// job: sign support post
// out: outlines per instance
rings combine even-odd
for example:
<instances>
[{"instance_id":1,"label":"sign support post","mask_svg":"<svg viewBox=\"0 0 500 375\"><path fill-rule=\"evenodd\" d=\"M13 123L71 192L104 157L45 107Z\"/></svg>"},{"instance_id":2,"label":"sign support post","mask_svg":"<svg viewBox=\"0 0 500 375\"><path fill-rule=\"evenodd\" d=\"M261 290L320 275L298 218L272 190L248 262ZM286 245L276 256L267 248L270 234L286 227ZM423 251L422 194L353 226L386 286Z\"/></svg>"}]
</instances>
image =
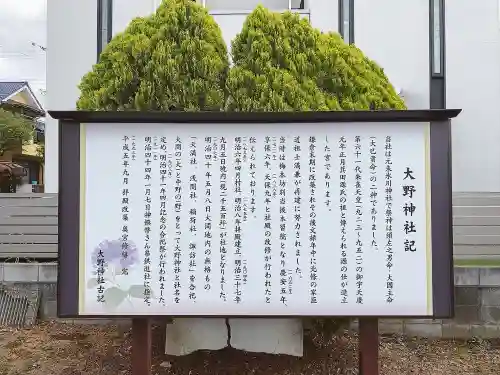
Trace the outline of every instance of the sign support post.
<instances>
[{"instance_id":1,"label":"sign support post","mask_svg":"<svg viewBox=\"0 0 500 375\"><path fill-rule=\"evenodd\" d=\"M359 375L379 375L379 343L378 322L378 318L359 318L359 347L358 351L359 359Z\"/></svg>"},{"instance_id":2,"label":"sign support post","mask_svg":"<svg viewBox=\"0 0 500 375\"><path fill-rule=\"evenodd\" d=\"M152 345L152 337L151 320L147 318L132 318L132 325L132 375L151 375Z\"/></svg>"}]
</instances>

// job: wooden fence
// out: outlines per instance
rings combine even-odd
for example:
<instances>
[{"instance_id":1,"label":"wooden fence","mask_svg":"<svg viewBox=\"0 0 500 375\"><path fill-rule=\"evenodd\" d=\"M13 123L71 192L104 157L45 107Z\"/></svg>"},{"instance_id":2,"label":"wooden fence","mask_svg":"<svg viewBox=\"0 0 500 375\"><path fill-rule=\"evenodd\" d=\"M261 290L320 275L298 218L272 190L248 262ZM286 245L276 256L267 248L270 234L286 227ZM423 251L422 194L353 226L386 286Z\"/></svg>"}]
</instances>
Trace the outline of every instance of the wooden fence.
<instances>
[{"instance_id":1,"label":"wooden fence","mask_svg":"<svg viewBox=\"0 0 500 375\"><path fill-rule=\"evenodd\" d=\"M57 224L58 220L57 203L57 194L0 194L0 259L12 258L49 259L57 259ZM455 193L453 198L454 214L454 245L455 261L457 265L468 266L500 266L500 193L482 193Z\"/></svg>"},{"instance_id":2,"label":"wooden fence","mask_svg":"<svg viewBox=\"0 0 500 375\"><path fill-rule=\"evenodd\" d=\"M500 266L500 193L493 193L481 192L479 193L454 193L453 198L454 252L455 264L465 266Z\"/></svg>"},{"instance_id":3,"label":"wooden fence","mask_svg":"<svg viewBox=\"0 0 500 375\"><path fill-rule=\"evenodd\" d=\"M58 227L57 229L58 217L58 205L57 194L44 194L29 193L25 194L0 194L0 259L15 259L19 258L38 259L57 259Z\"/></svg>"}]
</instances>

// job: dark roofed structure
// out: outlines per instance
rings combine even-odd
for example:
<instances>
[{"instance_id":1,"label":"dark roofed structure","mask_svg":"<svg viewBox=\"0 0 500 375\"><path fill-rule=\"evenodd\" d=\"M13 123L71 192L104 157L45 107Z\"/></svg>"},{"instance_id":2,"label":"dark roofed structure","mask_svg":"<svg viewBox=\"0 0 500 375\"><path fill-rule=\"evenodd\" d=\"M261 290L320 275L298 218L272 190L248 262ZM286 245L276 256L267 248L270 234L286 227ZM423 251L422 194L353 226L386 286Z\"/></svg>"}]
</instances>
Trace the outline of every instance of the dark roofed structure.
<instances>
[{"instance_id":1,"label":"dark roofed structure","mask_svg":"<svg viewBox=\"0 0 500 375\"><path fill-rule=\"evenodd\" d=\"M19 91L24 87L28 85L29 84L25 81L21 81L17 82L0 82L0 101L6 100L8 98L14 94Z\"/></svg>"},{"instance_id":2,"label":"dark roofed structure","mask_svg":"<svg viewBox=\"0 0 500 375\"><path fill-rule=\"evenodd\" d=\"M20 108L23 114L33 118L41 117L45 117L45 110L34 94L28 82L24 81L15 81L4 82L0 81L0 107L8 106L11 110L14 107ZM25 100L21 101L17 100L19 94L24 96Z\"/></svg>"}]
</instances>

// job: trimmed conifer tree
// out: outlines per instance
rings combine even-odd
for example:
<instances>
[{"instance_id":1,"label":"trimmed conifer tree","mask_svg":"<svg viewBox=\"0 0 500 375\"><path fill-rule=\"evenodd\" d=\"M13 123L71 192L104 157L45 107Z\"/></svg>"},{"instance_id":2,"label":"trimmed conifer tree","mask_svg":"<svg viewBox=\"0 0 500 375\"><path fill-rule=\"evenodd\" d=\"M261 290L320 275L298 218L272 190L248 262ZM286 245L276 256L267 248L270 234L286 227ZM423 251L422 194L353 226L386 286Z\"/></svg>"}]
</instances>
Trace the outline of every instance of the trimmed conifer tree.
<instances>
[{"instance_id":1,"label":"trimmed conifer tree","mask_svg":"<svg viewBox=\"0 0 500 375\"><path fill-rule=\"evenodd\" d=\"M225 105L225 94L224 89L229 67L228 51L219 26L203 7L190 0L164 0L153 16L135 18L124 31L113 38L103 51L98 62L89 73L84 76L79 86L81 94L76 107L81 110L136 110L167 111L178 110L187 111L208 110L213 111L223 110Z\"/></svg>"},{"instance_id":2,"label":"trimmed conifer tree","mask_svg":"<svg viewBox=\"0 0 500 375\"><path fill-rule=\"evenodd\" d=\"M274 13L259 5L247 18L241 31L232 43L232 56L234 65L229 74L227 82L228 97L226 109L230 111L301 111L336 110L399 109L405 109L404 103L397 94L380 67L368 58L355 46L346 44L337 33L322 33L310 25L309 21L292 12Z\"/></svg>"}]
</instances>

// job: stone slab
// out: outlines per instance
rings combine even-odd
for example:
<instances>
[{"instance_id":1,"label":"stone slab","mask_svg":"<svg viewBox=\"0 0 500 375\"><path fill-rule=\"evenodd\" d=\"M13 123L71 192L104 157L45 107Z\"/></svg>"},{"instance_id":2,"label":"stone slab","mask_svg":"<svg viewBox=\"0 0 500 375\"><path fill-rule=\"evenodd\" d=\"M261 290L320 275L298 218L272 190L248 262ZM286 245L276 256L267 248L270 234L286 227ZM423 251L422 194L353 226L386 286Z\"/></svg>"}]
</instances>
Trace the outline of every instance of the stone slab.
<instances>
[{"instance_id":1,"label":"stone slab","mask_svg":"<svg viewBox=\"0 0 500 375\"><path fill-rule=\"evenodd\" d=\"M38 264L24 263L4 263L4 282L38 282L39 272L38 268Z\"/></svg>"},{"instance_id":2,"label":"stone slab","mask_svg":"<svg viewBox=\"0 0 500 375\"><path fill-rule=\"evenodd\" d=\"M58 267L56 263L43 263L39 264L39 279L38 277L39 282L49 283L53 283L57 282Z\"/></svg>"},{"instance_id":3,"label":"stone slab","mask_svg":"<svg viewBox=\"0 0 500 375\"><path fill-rule=\"evenodd\" d=\"M499 324L500 322L500 307L488 306L484 306L480 308L480 314L481 322L488 324Z\"/></svg>"},{"instance_id":4,"label":"stone slab","mask_svg":"<svg viewBox=\"0 0 500 375\"><path fill-rule=\"evenodd\" d=\"M423 322L419 323L412 323L404 322L404 334L410 336L420 336L428 338L438 338L442 337L442 324L438 323L427 323Z\"/></svg>"},{"instance_id":5,"label":"stone slab","mask_svg":"<svg viewBox=\"0 0 500 375\"><path fill-rule=\"evenodd\" d=\"M422 324L426 323L427 324L431 324L442 323L442 320L438 319L434 319L422 318L420 319L404 319L405 324L406 323L415 324Z\"/></svg>"},{"instance_id":6,"label":"stone slab","mask_svg":"<svg viewBox=\"0 0 500 375\"><path fill-rule=\"evenodd\" d=\"M40 318L43 320L52 320L57 318L57 301L43 301L42 299L42 302L40 306Z\"/></svg>"},{"instance_id":7,"label":"stone slab","mask_svg":"<svg viewBox=\"0 0 500 375\"><path fill-rule=\"evenodd\" d=\"M479 272L480 284L481 286L485 286L500 287L500 268L481 268Z\"/></svg>"},{"instance_id":8,"label":"stone slab","mask_svg":"<svg viewBox=\"0 0 500 375\"><path fill-rule=\"evenodd\" d=\"M472 329L470 324L463 324L450 323L442 325L442 337L452 339L465 339L471 337Z\"/></svg>"},{"instance_id":9,"label":"stone slab","mask_svg":"<svg viewBox=\"0 0 500 375\"><path fill-rule=\"evenodd\" d=\"M42 299L45 300L49 301L53 301L57 300L57 285L54 283L44 283L41 285L42 295Z\"/></svg>"},{"instance_id":10,"label":"stone slab","mask_svg":"<svg viewBox=\"0 0 500 375\"><path fill-rule=\"evenodd\" d=\"M401 322L393 321L380 321L379 326L379 332L382 334L403 334L404 332L404 325L402 321Z\"/></svg>"},{"instance_id":11,"label":"stone slab","mask_svg":"<svg viewBox=\"0 0 500 375\"><path fill-rule=\"evenodd\" d=\"M482 288L480 291L480 302L482 306L500 306L500 288Z\"/></svg>"},{"instance_id":12,"label":"stone slab","mask_svg":"<svg viewBox=\"0 0 500 375\"><path fill-rule=\"evenodd\" d=\"M459 267L454 267L454 278L456 286L476 286L480 285L479 272L479 268Z\"/></svg>"},{"instance_id":13,"label":"stone slab","mask_svg":"<svg viewBox=\"0 0 500 375\"><path fill-rule=\"evenodd\" d=\"M454 321L458 323L466 323L470 324L480 322L480 317L479 306L475 305L476 306L455 306L455 312Z\"/></svg>"},{"instance_id":14,"label":"stone slab","mask_svg":"<svg viewBox=\"0 0 500 375\"><path fill-rule=\"evenodd\" d=\"M455 287L455 304L462 306L477 306L480 301L480 293L478 288L474 286L462 286L460 287Z\"/></svg>"},{"instance_id":15,"label":"stone slab","mask_svg":"<svg viewBox=\"0 0 500 375\"><path fill-rule=\"evenodd\" d=\"M500 338L500 325L491 325L487 324L489 325L472 325L471 328L471 336L476 337L478 337L482 339L495 339Z\"/></svg>"}]
</instances>

